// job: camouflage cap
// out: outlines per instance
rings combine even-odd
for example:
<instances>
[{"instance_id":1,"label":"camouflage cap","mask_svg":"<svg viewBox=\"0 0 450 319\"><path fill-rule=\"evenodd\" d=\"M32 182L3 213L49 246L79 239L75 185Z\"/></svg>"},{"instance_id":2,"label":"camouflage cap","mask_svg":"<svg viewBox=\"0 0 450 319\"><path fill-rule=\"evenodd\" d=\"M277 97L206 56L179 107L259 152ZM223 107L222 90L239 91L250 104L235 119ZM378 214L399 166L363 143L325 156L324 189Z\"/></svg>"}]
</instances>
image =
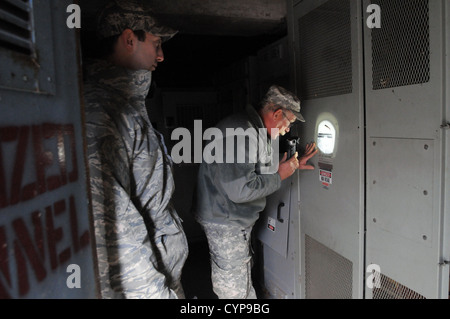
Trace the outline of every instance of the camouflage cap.
<instances>
[{"instance_id":1,"label":"camouflage cap","mask_svg":"<svg viewBox=\"0 0 450 319\"><path fill-rule=\"evenodd\" d=\"M142 2L138 0L115 0L109 2L102 10L99 15L97 21L97 34L99 38L105 38L121 34L124 30L128 28L134 31L143 30L157 36L161 37L163 42L168 40L174 36L178 31L166 26L163 26L159 24L150 8L146 8Z\"/></svg>"},{"instance_id":2,"label":"camouflage cap","mask_svg":"<svg viewBox=\"0 0 450 319\"><path fill-rule=\"evenodd\" d=\"M266 94L264 99L265 103L270 103L279 106L292 112L301 123L306 121L300 113L301 103L299 99L296 95L282 87L277 85L272 85L268 90Z\"/></svg>"}]
</instances>

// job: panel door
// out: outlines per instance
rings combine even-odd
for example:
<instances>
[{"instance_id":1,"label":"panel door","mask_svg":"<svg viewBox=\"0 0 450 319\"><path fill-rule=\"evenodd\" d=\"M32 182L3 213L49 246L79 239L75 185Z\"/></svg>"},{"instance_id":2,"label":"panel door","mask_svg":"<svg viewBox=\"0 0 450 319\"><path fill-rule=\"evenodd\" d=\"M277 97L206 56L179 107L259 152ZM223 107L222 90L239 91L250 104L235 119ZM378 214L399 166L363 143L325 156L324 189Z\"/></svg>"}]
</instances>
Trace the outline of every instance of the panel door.
<instances>
[{"instance_id":1,"label":"panel door","mask_svg":"<svg viewBox=\"0 0 450 319\"><path fill-rule=\"evenodd\" d=\"M444 9L448 9L449 1L430 1L426 0L404 1L364 1L364 7L374 3L380 8L381 28L365 29L365 54L367 134L367 265L376 265L378 269L377 285L372 289L367 289L367 298L449 298L442 294L442 286L448 288L448 267L441 263L446 257L443 246L446 231L442 224L443 219L449 217L443 202L443 181L447 159L443 157L445 130L441 129L444 119L444 107L445 74L444 53L443 39L448 39L444 32Z\"/></svg>"},{"instance_id":2,"label":"panel door","mask_svg":"<svg viewBox=\"0 0 450 319\"><path fill-rule=\"evenodd\" d=\"M293 28L296 69L296 82L297 92L302 102L302 112L307 122L300 125L300 135L303 145L313 141L321 145L320 152L312 161L316 168L313 172L304 171L299 174L298 179L300 191L299 200L301 238L303 298L362 298L364 231L364 128L362 70L362 50L361 3L357 1L345 0L314 1L306 0L296 3L294 7ZM321 130L328 127L330 132Z\"/></svg>"},{"instance_id":3,"label":"panel door","mask_svg":"<svg viewBox=\"0 0 450 319\"><path fill-rule=\"evenodd\" d=\"M0 217L0 298L97 298L97 287L89 206L87 191L80 89L80 72L78 56L79 49L75 30L68 27L66 21L69 16L66 10L72 1L54 0L50 1L11 0L2 2L0 9Z\"/></svg>"}]
</instances>

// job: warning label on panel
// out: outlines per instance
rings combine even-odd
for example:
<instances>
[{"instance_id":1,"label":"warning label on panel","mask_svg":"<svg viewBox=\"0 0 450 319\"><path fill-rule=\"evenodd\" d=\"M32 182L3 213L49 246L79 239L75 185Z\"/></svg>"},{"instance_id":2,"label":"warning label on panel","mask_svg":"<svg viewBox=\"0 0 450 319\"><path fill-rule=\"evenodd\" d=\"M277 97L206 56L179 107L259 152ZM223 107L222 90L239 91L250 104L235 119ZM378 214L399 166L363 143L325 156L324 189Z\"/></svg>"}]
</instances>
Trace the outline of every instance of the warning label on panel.
<instances>
[{"instance_id":1,"label":"warning label on panel","mask_svg":"<svg viewBox=\"0 0 450 319\"><path fill-rule=\"evenodd\" d=\"M272 230L270 231L275 232L276 222L276 220L270 217L268 217L268 226L267 226L269 230Z\"/></svg>"},{"instance_id":2,"label":"warning label on panel","mask_svg":"<svg viewBox=\"0 0 450 319\"><path fill-rule=\"evenodd\" d=\"M320 169L319 172L320 181L321 181L324 186L328 186L332 184L332 172L330 171Z\"/></svg>"}]
</instances>

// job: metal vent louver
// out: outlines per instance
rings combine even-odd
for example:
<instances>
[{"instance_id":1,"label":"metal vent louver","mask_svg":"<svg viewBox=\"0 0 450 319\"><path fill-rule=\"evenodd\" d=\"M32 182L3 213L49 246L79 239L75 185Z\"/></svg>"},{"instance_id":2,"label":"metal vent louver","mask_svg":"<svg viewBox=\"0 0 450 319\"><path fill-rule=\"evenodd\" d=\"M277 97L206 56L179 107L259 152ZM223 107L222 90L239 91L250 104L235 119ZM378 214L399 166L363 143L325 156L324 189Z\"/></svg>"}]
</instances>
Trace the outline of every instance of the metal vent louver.
<instances>
[{"instance_id":1,"label":"metal vent louver","mask_svg":"<svg viewBox=\"0 0 450 319\"><path fill-rule=\"evenodd\" d=\"M306 285L305 289L307 299L352 299L353 275L353 263L349 260L320 243L307 235L305 235L305 277Z\"/></svg>"},{"instance_id":2,"label":"metal vent louver","mask_svg":"<svg viewBox=\"0 0 450 319\"><path fill-rule=\"evenodd\" d=\"M373 299L426 299L425 297L403 285L388 277L380 273L380 288L374 288L373 293Z\"/></svg>"},{"instance_id":3,"label":"metal vent louver","mask_svg":"<svg viewBox=\"0 0 450 319\"><path fill-rule=\"evenodd\" d=\"M371 2L380 6L381 12L381 28L374 28L371 33L372 39L372 56L373 86L374 90L412 85L414 84L427 83L430 79L430 58L429 13L429 0L378 0Z\"/></svg>"},{"instance_id":4,"label":"metal vent louver","mask_svg":"<svg viewBox=\"0 0 450 319\"><path fill-rule=\"evenodd\" d=\"M32 55L34 52L32 20L31 9L31 0L0 0L0 49L4 49L15 52L27 55Z\"/></svg>"},{"instance_id":5,"label":"metal vent louver","mask_svg":"<svg viewBox=\"0 0 450 319\"><path fill-rule=\"evenodd\" d=\"M353 87L352 64L351 21L350 0L331 0L313 10L298 20L300 55L300 71L301 81L300 96L302 100L306 100L340 95L352 93Z\"/></svg>"}]
</instances>

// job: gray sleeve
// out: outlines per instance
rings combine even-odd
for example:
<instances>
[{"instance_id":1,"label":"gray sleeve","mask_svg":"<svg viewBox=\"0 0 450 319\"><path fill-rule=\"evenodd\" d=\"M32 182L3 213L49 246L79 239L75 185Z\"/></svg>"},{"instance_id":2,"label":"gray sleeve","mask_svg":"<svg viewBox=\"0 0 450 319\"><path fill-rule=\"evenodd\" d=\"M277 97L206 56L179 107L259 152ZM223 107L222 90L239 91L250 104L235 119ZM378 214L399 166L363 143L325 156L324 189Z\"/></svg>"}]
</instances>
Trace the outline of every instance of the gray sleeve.
<instances>
[{"instance_id":1,"label":"gray sleeve","mask_svg":"<svg viewBox=\"0 0 450 319\"><path fill-rule=\"evenodd\" d=\"M245 203L260 199L273 193L281 187L281 178L277 172L265 174L261 168L266 164L260 162L263 157L267 157L267 142L263 142L255 129L250 128L245 131L232 131L235 133L224 136L225 145L232 145L233 147L224 147L223 150L223 164L218 164L217 174L220 176L217 179L230 200L236 203ZM237 135L233 135L237 132L241 132Z\"/></svg>"},{"instance_id":2,"label":"gray sleeve","mask_svg":"<svg viewBox=\"0 0 450 319\"><path fill-rule=\"evenodd\" d=\"M255 164L219 164L220 166L219 170L221 185L230 200L236 203L244 203L249 202L263 198L277 191L281 186L281 179L278 173L272 174L257 174L255 170Z\"/></svg>"}]
</instances>

